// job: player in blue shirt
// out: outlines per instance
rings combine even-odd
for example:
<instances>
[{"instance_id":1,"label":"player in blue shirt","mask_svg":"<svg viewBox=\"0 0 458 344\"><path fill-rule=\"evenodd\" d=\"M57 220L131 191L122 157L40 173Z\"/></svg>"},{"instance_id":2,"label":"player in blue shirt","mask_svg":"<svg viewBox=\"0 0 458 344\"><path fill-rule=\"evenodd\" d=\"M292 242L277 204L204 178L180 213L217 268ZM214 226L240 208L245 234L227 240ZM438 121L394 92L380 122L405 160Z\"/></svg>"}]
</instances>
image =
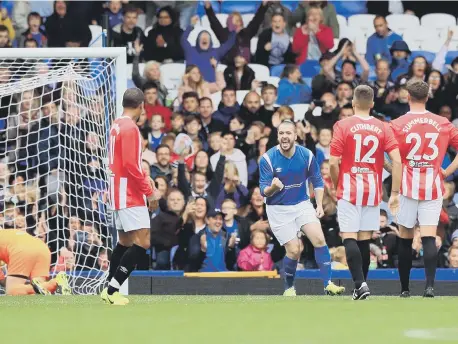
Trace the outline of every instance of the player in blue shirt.
<instances>
[{"instance_id":1,"label":"player in blue shirt","mask_svg":"<svg viewBox=\"0 0 458 344\"><path fill-rule=\"evenodd\" d=\"M285 284L285 296L296 296L294 281L297 266L303 247L300 237L302 233L308 237L315 248L315 255L324 283L325 294L334 295L342 294L345 289L334 284L331 280L332 271L330 254L324 238L319 219L324 215L322 204L324 185L319 166L310 150L295 144L297 139L296 126L291 120L284 120L278 128L278 137L279 145L272 148L263 155L260 161L260 190L265 199L268 218L271 229L281 245L285 245L286 253L283 261ZM315 191L317 207L316 211L309 199L307 189L309 180L312 184Z\"/></svg>"}]
</instances>

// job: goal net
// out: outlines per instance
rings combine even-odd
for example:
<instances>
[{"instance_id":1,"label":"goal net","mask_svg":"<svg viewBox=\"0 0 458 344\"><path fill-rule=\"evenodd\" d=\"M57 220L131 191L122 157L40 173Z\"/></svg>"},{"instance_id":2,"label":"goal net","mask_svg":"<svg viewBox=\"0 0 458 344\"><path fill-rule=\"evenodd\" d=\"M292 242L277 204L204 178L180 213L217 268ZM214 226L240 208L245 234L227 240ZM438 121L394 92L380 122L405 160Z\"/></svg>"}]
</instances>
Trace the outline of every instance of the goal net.
<instances>
[{"instance_id":1,"label":"goal net","mask_svg":"<svg viewBox=\"0 0 458 344\"><path fill-rule=\"evenodd\" d=\"M52 255L51 276L63 271L67 272L74 294L97 294L104 285L113 243L111 214L107 204L107 135L112 121L120 111L121 96L126 88L126 70L125 48L77 48L73 49L8 49L0 61L0 230L11 228L26 231L47 243Z\"/></svg>"}]
</instances>

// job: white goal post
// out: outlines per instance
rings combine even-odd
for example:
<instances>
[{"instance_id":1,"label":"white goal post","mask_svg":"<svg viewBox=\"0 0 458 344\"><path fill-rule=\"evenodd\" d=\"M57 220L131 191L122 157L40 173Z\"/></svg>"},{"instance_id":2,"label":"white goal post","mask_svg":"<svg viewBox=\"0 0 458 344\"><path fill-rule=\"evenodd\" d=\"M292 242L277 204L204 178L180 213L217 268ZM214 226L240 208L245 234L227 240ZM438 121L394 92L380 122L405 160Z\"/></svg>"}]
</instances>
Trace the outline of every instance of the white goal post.
<instances>
[{"instance_id":1,"label":"white goal post","mask_svg":"<svg viewBox=\"0 0 458 344\"><path fill-rule=\"evenodd\" d=\"M122 97L127 87L127 65L125 48L80 48L0 49L0 230L11 228L23 230L38 237L47 243L52 255L51 275L61 271L66 271L75 294L97 294L105 282L108 260L113 244L111 214L107 206L108 171L107 140L111 122L122 113Z\"/></svg>"}]
</instances>

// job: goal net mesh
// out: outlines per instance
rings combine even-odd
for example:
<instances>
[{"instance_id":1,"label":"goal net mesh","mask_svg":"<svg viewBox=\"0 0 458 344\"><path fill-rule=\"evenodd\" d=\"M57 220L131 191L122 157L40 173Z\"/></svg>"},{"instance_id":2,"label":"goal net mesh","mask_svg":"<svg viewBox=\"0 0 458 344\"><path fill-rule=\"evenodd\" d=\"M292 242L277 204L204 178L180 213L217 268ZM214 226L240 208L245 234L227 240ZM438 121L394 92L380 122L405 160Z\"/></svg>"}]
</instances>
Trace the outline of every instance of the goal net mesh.
<instances>
[{"instance_id":1,"label":"goal net mesh","mask_svg":"<svg viewBox=\"0 0 458 344\"><path fill-rule=\"evenodd\" d=\"M111 215L107 206L107 177L106 173L107 137L108 128L116 115L115 59L107 58L90 59L72 58L46 59L23 58L19 59L0 59L0 229L12 228L26 231L47 243L52 255L51 276L63 271L67 272L74 294L97 294L105 282L112 245Z\"/></svg>"}]
</instances>

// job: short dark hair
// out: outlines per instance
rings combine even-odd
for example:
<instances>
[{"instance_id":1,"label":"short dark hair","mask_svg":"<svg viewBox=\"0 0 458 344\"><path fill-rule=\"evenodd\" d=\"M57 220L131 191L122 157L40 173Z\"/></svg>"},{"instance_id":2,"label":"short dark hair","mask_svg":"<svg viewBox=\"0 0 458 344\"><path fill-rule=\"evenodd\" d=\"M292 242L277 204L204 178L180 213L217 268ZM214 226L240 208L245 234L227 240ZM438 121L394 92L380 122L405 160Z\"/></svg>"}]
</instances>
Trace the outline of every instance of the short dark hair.
<instances>
[{"instance_id":1,"label":"short dark hair","mask_svg":"<svg viewBox=\"0 0 458 344\"><path fill-rule=\"evenodd\" d=\"M347 85L352 89L353 89L353 85L349 82L345 81L341 80L343 81L338 82L336 88L336 89L341 85Z\"/></svg>"},{"instance_id":2,"label":"short dark hair","mask_svg":"<svg viewBox=\"0 0 458 344\"><path fill-rule=\"evenodd\" d=\"M236 115L235 113L232 117L231 115L230 121L233 121L231 120L235 119L241 124L245 125L245 121L243 119L240 115L236 113Z\"/></svg>"},{"instance_id":3,"label":"short dark hair","mask_svg":"<svg viewBox=\"0 0 458 344\"><path fill-rule=\"evenodd\" d=\"M123 97L122 106L125 108L132 108L134 109L139 107L144 101L144 95L142 91L138 88L128 88L124 93Z\"/></svg>"},{"instance_id":4,"label":"short dark hair","mask_svg":"<svg viewBox=\"0 0 458 344\"><path fill-rule=\"evenodd\" d=\"M353 111L353 108L351 104L349 103L346 104L340 108L339 113L343 110L350 109Z\"/></svg>"},{"instance_id":5,"label":"short dark hair","mask_svg":"<svg viewBox=\"0 0 458 344\"><path fill-rule=\"evenodd\" d=\"M284 19L282 20L285 20L285 17L283 13L279 12L274 12L272 15L271 20L276 16L280 16Z\"/></svg>"},{"instance_id":6,"label":"short dark hair","mask_svg":"<svg viewBox=\"0 0 458 344\"><path fill-rule=\"evenodd\" d=\"M9 29L4 25L0 25L0 32L5 32L5 31L9 33Z\"/></svg>"},{"instance_id":7,"label":"short dark hair","mask_svg":"<svg viewBox=\"0 0 458 344\"><path fill-rule=\"evenodd\" d=\"M146 90L153 89L153 88L157 90L159 88L156 82L152 81L147 81L142 87L142 91L145 92Z\"/></svg>"},{"instance_id":8,"label":"short dark hair","mask_svg":"<svg viewBox=\"0 0 458 344\"><path fill-rule=\"evenodd\" d=\"M234 91L232 92L236 93L236 89L232 87L228 86L229 87L225 87L222 91L222 95L223 94L228 91Z\"/></svg>"},{"instance_id":9,"label":"short dark hair","mask_svg":"<svg viewBox=\"0 0 458 344\"><path fill-rule=\"evenodd\" d=\"M385 23L386 22L387 22L386 18L384 17L386 16L380 15L376 15L373 22L376 23L374 22L378 19L383 19Z\"/></svg>"},{"instance_id":10,"label":"short dark hair","mask_svg":"<svg viewBox=\"0 0 458 344\"><path fill-rule=\"evenodd\" d=\"M415 78L410 80L407 83L407 90L412 100L419 102L426 102L427 99L429 94L429 87L428 83L420 79Z\"/></svg>"},{"instance_id":11,"label":"short dark hair","mask_svg":"<svg viewBox=\"0 0 458 344\"><path fill-rule=\"evenodd\" d=\"M27 21L28 23L31 17L36 17L40 18L40 22L41 22L41 18L42 19L40 14L37 12L30 12L27 17Z\"/></svg>"},{"instance_id":12,"label":"short dark hair","mask_svg":"<svg viewBox=\"0 0 458 344\"><path fill-rule=\"evenodd\" d=\"M212 99L208 97L202 97L201 99L200 97L199 104L200 104L204 101L208 101L212 104L210 105L213 105Z\"/></svg>"},{"instance_id":13,"label":"short dark hair","mask_svg":"<svg viewBox=\"0 0 458 344\"><path fill-rule=\"evenodd\" d=\"M124 14L129 13L134 13L138 14L138 11L136 7L132 5L128 4L124 9Z\"/></svg>"},{"instance_id":14,"label":"short dark hair","mask_svg":"<svg viewBox=\"0 0 458 344\"><path fill-rule=\"evenodd\" d=\"M345 64L351 64L356 71L356 63L354 61L347 59L343 61L342 64L342 68L343 68Z\"/></svg>"},{"instance_id":15,"label":"short dark hair","mask_svg":"<svg viewBox=\"0 0 458 344\"><path fill-rule=\"evenodd\" d=\"M185 125L185 126L190 123L194 121L198 122L200 125L201 121L200 123L200 118L198 116L194 115L190 115L186 116L184 121Z\"/></svg>"},{"instance_id":16,"label":"short dark hair","mask_svg":"<svg viewBox=\"0 0 458 344\"><path fill-rule=\"evenodd\" d=\"M156 153L160 150L158 149L164 148L168 149L170 153L170 151L171 151L169 146L165 144L160 144L156 149L155 151Z\"/></svg>"},{"instance_id":17,"label":"short dark hair","mask_svg":"<svg viewBox=\"0 0 458 344\"><path fill-rule=\"evenodd\" d=\"M31 38L27 38L24 42L24 47L26 47L27 43L32 42L36 45L37 48L39 46L37 41L35 39Z\"/></svg>"},{"instance_id":18,"label":"short dark hair","mask_svg":"<svg viewBox=\"0 0 458 344\"><path fill-rule=\"evenodd\" d=\"M208 179L207 178L206 174L200 171L194 171L192 175L192 179L193 178L197 175L200 175L206 178L204 179Z\"/></svg>"},{"instance_id":19,"label":"short dark hair","mask_svg":"<svg viewBox=\"0 0 458 344\"><path fill-rule=\"evenodd\" d=\"M190 92L185 92L182 97L182 101L184 102L187 98L195 98L199 104L199 97L197 93L192 91Z\"/></svg>"},{"instance_id":20,"label":"short dark hair","mask_svg":"<svg viewBox=\"0 0 458 344\"><path fill-rule=\"evenodd\" d=\"M384 217L388 218L388 215L386 210L382 209L380 209L380 216L386 216Z\"/></svg>"},{"instance_id":21,"label":"short dark hair","mask_svg":"<svg viewBox=\"0 0 458 344\"><path fill-rule=\"evenodd\" d=\"M262 87L261 92L261 96L265 91L269 90L273 90L277 95L277 87L273 86L275 85L270 84L266 84L266 85Z\"/></svg>"}]
</instances>

